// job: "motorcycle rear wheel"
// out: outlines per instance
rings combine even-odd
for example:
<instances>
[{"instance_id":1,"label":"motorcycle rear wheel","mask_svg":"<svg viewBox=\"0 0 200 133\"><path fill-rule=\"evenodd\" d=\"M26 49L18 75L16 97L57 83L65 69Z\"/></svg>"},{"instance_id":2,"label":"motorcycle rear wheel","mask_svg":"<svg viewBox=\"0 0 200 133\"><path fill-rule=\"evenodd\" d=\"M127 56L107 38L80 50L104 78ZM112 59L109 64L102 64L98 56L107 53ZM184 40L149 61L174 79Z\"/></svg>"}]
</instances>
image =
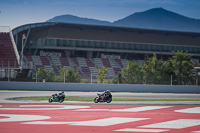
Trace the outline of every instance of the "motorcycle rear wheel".
<instances>
[{"instance_id":1,"label":"motorcycle rear wheel","mask_svg":"<svg viewBox=\"0 0 200 133\"><path fill-rule=\"evenodd\" d=\"M59 102L61 103L65 100L63 98L60 98Z\"/></svg>"},{"instance_id":2,"label":"motorcycle rear wheel","mask_svg":"<svg viewBox=\"0 0 200 133\"><path fill-rule=\"evenodd\" d=\"M52 98L49 98L48 102L51 103L52 103Z\"/></svg>"},{"instance_id":3,"label":"motorcycle rear wheel","mask_svg":"<svg viewBox=\"0 0 200 133\"><path fill-rule=\"evenodd\" d=\"M99 101L97 97L94 99L94 103L98 103Z\"/></svg>"}]
</instances>

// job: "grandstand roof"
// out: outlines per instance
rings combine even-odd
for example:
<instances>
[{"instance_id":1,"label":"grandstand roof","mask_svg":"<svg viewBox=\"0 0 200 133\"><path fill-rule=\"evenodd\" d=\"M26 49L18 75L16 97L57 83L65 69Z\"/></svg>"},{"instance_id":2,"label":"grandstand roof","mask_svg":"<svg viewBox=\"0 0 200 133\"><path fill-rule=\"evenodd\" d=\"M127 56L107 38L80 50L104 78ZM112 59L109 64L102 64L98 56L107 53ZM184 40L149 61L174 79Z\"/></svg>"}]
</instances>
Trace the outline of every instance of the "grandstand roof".
<instances>
[{"instance_id":1,"label":"grandstand roof","mask_svg":"<svg viewBox=\"0 0 200 133\"><path fill-rule=\"evenodd\" d=\"M98 51L101 51L123 53L149 53L172 54L172 51L182 50L192 54L200 56L200 33L190 32L167 31L147 29L131 28L122 27L106 26L89 25L81 24L65 23L55 22L46 22L42 23L36 23L23 25L16 28L12 30L19 52L22 43L21 38L23 34L27 34L28 38L28 45L29 49L36 49L40 48L44 49L67 50Z\"/></svg>"},{"instance_id":2,"label":"grandstand roof","mask_svg":"<svg viewBox=\"0 0 200 133\"><path fill-rule=\"evenodd\" d=\"M100 29L112 31L120 31L137 32L141 34L144 33L157 33L167 35L177 35L175 34L181 35L185 35L193 37L200 37L200 33L194 32L190 32L176 31L158 30L151 29L133 28L122 27L112 26L106 26L92 25L80 24L70 23L52 22L44 22L40 23L33 23L24 25L17 27L12 30L13 34L15 35L15 34L25 30L36 28L42 28L48 26L55 26L70 27L84 29Z\"/></svg>"}]
</instances>

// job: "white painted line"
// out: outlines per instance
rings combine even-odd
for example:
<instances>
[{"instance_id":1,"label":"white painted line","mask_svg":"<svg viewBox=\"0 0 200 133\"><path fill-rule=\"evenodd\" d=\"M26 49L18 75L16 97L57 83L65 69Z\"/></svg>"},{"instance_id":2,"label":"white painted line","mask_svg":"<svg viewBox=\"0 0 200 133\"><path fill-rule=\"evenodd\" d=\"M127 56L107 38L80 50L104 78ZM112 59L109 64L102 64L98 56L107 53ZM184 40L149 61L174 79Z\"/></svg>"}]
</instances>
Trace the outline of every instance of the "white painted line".
<instances>
[{"instance_id":1,"label":"white painted line","mask_svg":"<svg viewBox=\"0 0 200 133\"><path fill-rule=\"evenodd\" d=\"M55 122L51 121L53 122L49 121L36 121L30 122L20 123L23 124L31 124L46 125L51 125L66 124L72 125L87 126L108 126L117 124L121 124L124 123L137 121L149 119L150 118L127 118L115 117L111 117L113 118L109 118L94 120L88 121L72 122Z\"/></svg>"},{"instance_id":2,"label":"white painted line","mask_svg":"<svg viewBox=\"0 0 200 133\"><path fill-rule=\"evenodd\" d=\"M83 106L69 105L20 105L19 107L21 108L0 108L0 110L53 110L68 109L73 109L86 108L90 108L90 106ZM29 107L33 107L34 108L29 108ZM44 108L41 108L42 107Z\"/></svg>"},{"instance_id":3,"label":"white painted line","mask_svg":"<svg viewBox=\"0 0 200 133\"><path fill-rule=\"evenodd\" d=\"M150 110L159 109L173 107L171 106L145 106L141 107L132 108L122 109L79 109L75 111L111 111L126 112L137 112Z\"/></svg>"},{"instance_id":4,"label":"white painted line","mask_svg":"<svg viewBox=\"0 0 200 133\"><path fill-rule=\"evenodd\" d=\"M110 111L114 111L127 112L136 112L145 111L158 109L169 108L174 106L144 106L142 107L131 108L123 109L115 109Z\"/></svg>"},{"instance_id":5,"label":"white painted line","mask_svg":"<svg viewBox=\"0 0 200 133\"><path fill-rule=\"evenodd\" d=\"M120 131L133 132L146 132L144 133L149 132L153 132L153 133L157 132L161 132L168 131L168 130L154 129L140 129L130 128L126 128L124 129L114 130L116 131Z\"/></svg>"},{"instance_id":6,"label":"white painted line","mask_svg":"<svg viewBox=\"0 0 200 133\"><path fill-rule=\"evenodd\" d=\"M20 123L23 124L32 124L45 125L57 125L60 124L58 125L63 124L70 124L73 122L58 122L44 121L32 121L34 122L30 122Z\"/></svg>"},{"instance_id":7,"label":"white painted line","mask_svg":"<svg viewBox=\"0 0 200 133\"><path fill-rule=\"evenodd\" d=\"M77 109L79 110L74 110L77 111L110 111L110 109Z\"/></svg>"},{"instance_id":8,"label":"white painted line","mask_svg":"<svg viewBox=\"0 0 200 133\"><path fill-rule=\"evenodd\" d=\"M200 133L200 131L192 131L192 133Z\"/></svg>"},{"instance_id":9,"label":"white painted line","mask_svg":"<svg viewBox=\"0 0 200 133\"><path fill-rule=\"evenodd\" d=\"M69 125L73 125L88 126L109 126L119 124L131 122L143 120L150 119L148 118L130 118L117 117L113 117L109 118L102 119L87 121L75 122L72 124Z\"/></svg>"},{"instance_id":10,"label":"white painted line","mask_svg":"<svg viewBox=\"0 0 200 133\"><path fill-rule=\"evenodd\" d=\"M192 108L188 108L179 110L175 110L175 112L188 113L200 113L200 107L196 107Z\"/></svg>"},{"instance_id":11,"label":"white painted line","mask_svg":"<svg viewBox=\"0 0 200 133\"><path fill-rule=\"evenodd\" d=\"M179 129L195 126L200 125L200 120L198 119L180 119L176 120L164 122L153 124L142 126L139 127L148 128L168 128L175 129Z\"/></svg>"},{"instance_id":12,"label":"white painted line","mask_svg":"<svg viewBox=\"0 0 200 133\"><path fill-rule=\"evenodd\" d=\"M48 119L52 118L48 116L34 115L25 115L11 114L0 114L0 116L10 117L8 118L2 118L1 117L0 122L12 122L21 121L25 121L40 120Z\"/></svg>"},{"instance_id":13,"label":"white painted line","mask_svg":"<svg viewBox=\"0 0 200 133\"><path fill-rule=\"evenodd\" d=\"M60 109L64 109L62 108L67 109L73 109L86 108L90 108L90 106L86 106L72 105L20 105L20 107L54 107L49 109L54 109L55 107L59 107Z\"/></svg>"}]
</instances>

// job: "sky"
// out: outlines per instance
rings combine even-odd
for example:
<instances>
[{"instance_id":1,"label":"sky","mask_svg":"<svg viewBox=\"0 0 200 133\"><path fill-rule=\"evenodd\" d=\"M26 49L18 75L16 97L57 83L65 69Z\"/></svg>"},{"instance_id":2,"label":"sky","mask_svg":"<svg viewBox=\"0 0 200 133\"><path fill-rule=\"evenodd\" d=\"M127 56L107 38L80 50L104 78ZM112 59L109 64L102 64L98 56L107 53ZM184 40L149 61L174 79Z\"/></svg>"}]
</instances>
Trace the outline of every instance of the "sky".
<instances>
[{"instance_id":1,"label":"sky","mask_svg":"<svg viewBox=\"0 0 200 133\"><path fill-rule=\"evenodd\" d=\"M107 21L113 22L123 18L132 14L136 12L141 12L149 9L162 7L163 8L191 18L200 19L200 0L0 0L0 26L8 26L12 29L22 25L31 23L44 22L56 16L64 15L68 14L86 18L90 18Z\"/></svg>"}]
</instances>

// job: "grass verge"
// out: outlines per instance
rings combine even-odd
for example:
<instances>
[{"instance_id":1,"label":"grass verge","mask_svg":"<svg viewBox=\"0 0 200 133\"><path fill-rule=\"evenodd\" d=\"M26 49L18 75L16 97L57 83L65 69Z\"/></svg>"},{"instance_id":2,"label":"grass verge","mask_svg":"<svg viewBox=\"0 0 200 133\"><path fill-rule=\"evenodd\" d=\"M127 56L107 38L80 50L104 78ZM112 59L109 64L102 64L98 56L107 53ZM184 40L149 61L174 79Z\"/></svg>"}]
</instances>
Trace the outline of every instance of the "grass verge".
<instances>
[{"instance_id":1,"label":"grass verge","mask_svg":"<svg viewBox=\"0 0 200 133\"><path fill-rule=\"evenodd\" d=\"M142 99L126 98L113 98L113 101L200 101L200 99ZM77 97L72 96L68 97L65 97L65 101L93 101L95 97ZM33 97L21 98L24 100L37 100L42 101L47 100L51 97L44 96L46 97Z\"/></svg>"}]
</instances>

